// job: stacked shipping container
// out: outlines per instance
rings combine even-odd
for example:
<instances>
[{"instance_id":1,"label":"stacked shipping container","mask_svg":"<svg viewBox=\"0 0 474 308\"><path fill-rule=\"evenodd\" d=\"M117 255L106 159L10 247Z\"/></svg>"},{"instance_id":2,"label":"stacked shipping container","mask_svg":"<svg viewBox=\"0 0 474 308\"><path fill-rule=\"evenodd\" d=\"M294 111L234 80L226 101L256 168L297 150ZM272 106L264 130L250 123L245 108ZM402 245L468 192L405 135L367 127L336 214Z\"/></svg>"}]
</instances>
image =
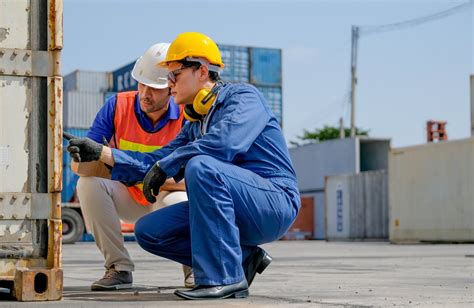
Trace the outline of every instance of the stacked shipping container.
<instances>
[{"instance_id":1,"label":"stacked shipping container","mask_svg":"<svg viewBox=\"0 0 474 308\"><path fill-rule=\"evenodd\" d=\"M224 71L222 73L222 80L232 82L244 82L249 83L257 87L262 93L271 107L281 126L283 117L282 112L282 53L281 49L260 48L223 45L218 45L221 52L222 59L225 65Z\"/></svg>"},{"instance_id":2,"label":"stacked shipping container","mask_svg":"<svg viewBox=\"0 0 474 308\"><path fill-rule=\"evenodd\" d=\"M90 127L95 116L102 106L104 102L104 94L110 87L110 74L103 72L82 71L77 70L65 76L64 77L64 98L63 119L64 131L68 132L78 137L85 137ZM78 177L70 170L70 159L66 151L63 155L63 179L62 202L70 202L74 197L74 193Z\"/></svg>"}]
</instances>

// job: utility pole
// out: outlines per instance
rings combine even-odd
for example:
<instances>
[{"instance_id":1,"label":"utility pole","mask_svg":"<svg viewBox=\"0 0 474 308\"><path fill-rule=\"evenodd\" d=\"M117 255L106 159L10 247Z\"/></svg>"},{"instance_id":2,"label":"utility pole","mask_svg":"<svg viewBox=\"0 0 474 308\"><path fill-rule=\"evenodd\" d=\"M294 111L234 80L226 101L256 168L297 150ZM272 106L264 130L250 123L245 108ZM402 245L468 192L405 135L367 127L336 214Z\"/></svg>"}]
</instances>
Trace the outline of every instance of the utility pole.
<instances>
[{"instance_id":1,"label":"utility pole","mask_svg":"<svg viewBox=\"0 0 474 308\"><path fill-rule=\"evenodd\" d=\"M339 135L340 133L340 139L344 139L345 137L345 130L342 116L339 121L340 130Z\"/></svg>"},{"instance_id":2,"label":"utility pole","mask_svg":"<svg viewBox=\"0 0 474 308\"><path fill-rule=\"evenodd\" d=\"M352 26L352 34L351 38L352 43L351 52L351 133L350 137L356 137L355 111L355 90L357 82L357 57L358 51L359 31L359 27L355 26Z\"/></svg>"},{"instance_id":3,"label":"utility pole","mask_svg":"<svg viewBox=\"0 0 474 308\"><path fill-rule=\"evenodd\" d=\"M474 137L474 75L471 75L470 78L470 91L471 109L471 136Z\"/></svg>"}]
</instances>

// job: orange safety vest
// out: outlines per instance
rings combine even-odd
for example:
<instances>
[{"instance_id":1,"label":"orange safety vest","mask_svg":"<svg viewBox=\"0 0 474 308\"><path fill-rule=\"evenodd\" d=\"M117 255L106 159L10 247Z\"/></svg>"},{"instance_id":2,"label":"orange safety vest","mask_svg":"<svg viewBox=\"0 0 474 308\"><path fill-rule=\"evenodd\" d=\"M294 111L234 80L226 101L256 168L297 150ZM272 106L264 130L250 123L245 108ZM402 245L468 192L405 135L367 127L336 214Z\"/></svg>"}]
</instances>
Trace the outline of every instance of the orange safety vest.
<instances>
[{"instance_id":1,"label":"orange safety vest","mask_svg":"<svg viewBox=\"0 0 474 308\"><path fill-rule=\"evenodd\" d=\"M134 109L136 98L138 91L131 91L129 92L122 92L117 94L114 119L115 132L113 137L114 145L117 149L144 152L152 152L166 145L176 137L181 130L184 118L183 107L179 106L179 119L169 119L167 123L159 131L152 133L146 132L141 126L137 119ZM132 198L142 205L147 206L150 204L146 199L143 193L143 184L138 184L127 188Z\"/></svg>"}]
</instances>

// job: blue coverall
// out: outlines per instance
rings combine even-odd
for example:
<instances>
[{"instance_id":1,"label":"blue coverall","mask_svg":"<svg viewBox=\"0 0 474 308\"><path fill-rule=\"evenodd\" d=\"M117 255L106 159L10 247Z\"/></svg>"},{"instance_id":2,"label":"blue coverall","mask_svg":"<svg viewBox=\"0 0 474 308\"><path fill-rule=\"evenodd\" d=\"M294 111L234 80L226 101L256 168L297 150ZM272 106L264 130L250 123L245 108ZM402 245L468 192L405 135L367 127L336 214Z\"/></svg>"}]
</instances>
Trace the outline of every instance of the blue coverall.
<instances>
[{"instance_id":1,"label":"blue coverall","mask_svg":"<svg viewBox=\"0 0 474 308\"><path fill-rule=\"evenodd\" d=\"M245 279L242 263L257 245L276 240L286 233L294 220L300 207L300 199L294 170L290 160L288 150L278 123L262 95L255 87L245 84L226 84L220 91L214 104L204 121L186 123L177 138L168 145L152 153L141 153L112 149L115 162L111 179L128 182L142 181L146 173L157 161L168 177L176 177L181 167L185 167L186 186L189 200L151 213L141 218L135 225L135 235L140 246L149 252L193 267L196 285L224 285L236 283Z\"/></svg>"}]
</instances>

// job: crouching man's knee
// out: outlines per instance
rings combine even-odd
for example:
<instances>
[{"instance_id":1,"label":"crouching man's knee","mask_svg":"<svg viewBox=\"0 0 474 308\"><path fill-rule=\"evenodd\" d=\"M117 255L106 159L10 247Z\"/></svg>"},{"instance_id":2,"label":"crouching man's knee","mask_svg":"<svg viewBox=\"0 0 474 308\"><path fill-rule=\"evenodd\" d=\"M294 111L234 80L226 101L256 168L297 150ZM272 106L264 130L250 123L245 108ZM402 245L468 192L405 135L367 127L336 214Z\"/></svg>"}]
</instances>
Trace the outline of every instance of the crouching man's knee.
<instances>
[{"instance_id":1,"label":"crouching man's knee","mask_svg":"<svg viewBox=\"0 0 474 308\"><path fill-rule=\"evenodd\" d=\"M219 172L215 167L216 163L218 160L210 156L206 155L199 155L193 157L186 163L185 172L185 180L188 181L195 179L204 179L209 177L213 177Z\"/></svg>"}]
</instances>

